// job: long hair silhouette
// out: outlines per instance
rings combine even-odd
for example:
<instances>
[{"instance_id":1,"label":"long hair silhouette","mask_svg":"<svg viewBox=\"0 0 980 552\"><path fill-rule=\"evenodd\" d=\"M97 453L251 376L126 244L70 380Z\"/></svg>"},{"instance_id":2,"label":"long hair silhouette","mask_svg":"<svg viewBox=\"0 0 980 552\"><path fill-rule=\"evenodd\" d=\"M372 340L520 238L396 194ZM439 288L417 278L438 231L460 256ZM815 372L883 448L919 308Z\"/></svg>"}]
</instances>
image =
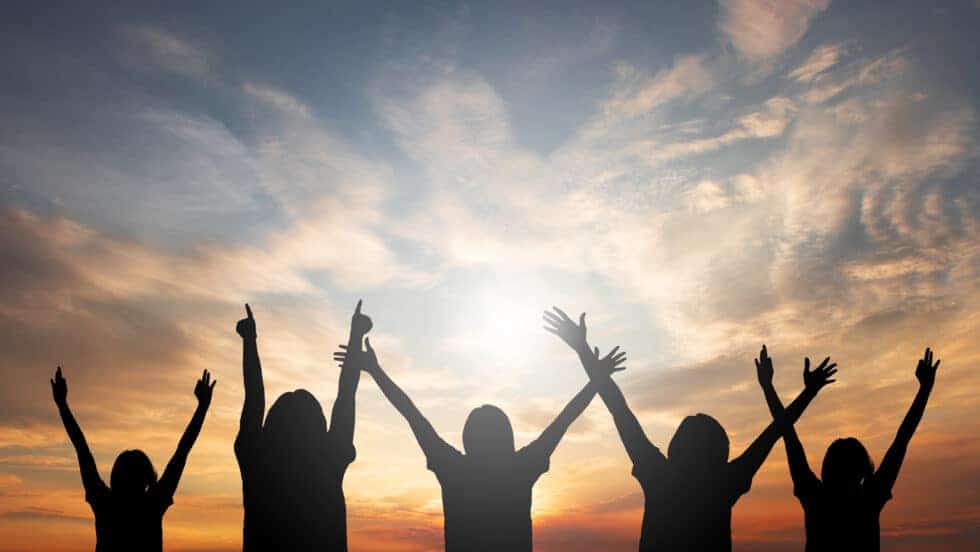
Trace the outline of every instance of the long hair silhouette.
<instances>
[{"instance_id":1,"label":"long hair silhouette","mask_svg":"<svg viewBox=\"0 0 980 552\"><path fill-rule=\"evenodd\" d=\"M264 383L258 354L255 321L250 307L246 305L246 318L239 321L236 330L243 339L243 373L245 385L245 397L235 449L243 484L244 521L243 526L243 548L245 552L296 551L338 552L347 550L346 511L343 482L346 471L356 454L353 443L354 421L354 397L360 373L354 367L342 370L329 428L320 403L304 388L283 393L265 414ZM370 319L361 313L359 301L352 319L349 345L359 348L362 337L371 327Z\"/></svg>"},{"instance_id":2,"label":"long hair silhouette","mask_svg":"<svg viewBox=\"0 0 980 552\"><path fill-rule=\"evenodd\" d=\"M767 402L775 421L783 426L785 448L795 493L804 510L807 552L817 552L847 550L876 551L880 549L880 513L889 500L909 443L922 417L934 383L939 361L933 362L933 352L927 348L916 368L919 389L892 443L877 470L865 446L854 437L839 438L832 442L824 456L820 479L815 475L809 465L805 451L793 425L786 418L780 401L774 390L767 391ZM759 362L772 374L772 363L764 347ZM812 385L809 359L804 360L804 380L807 387Z\"/></svg>"},{"instance_id":3,"label":"long hair silhouette","mask_svg":"<svg viewBox=\"0 0 980 552\"><path fill-rule=\"evenodd\" d=\"M499 407L484 405L474 409L468 416L463 429L463 453L443 439L401 388L397 386L380 366L369 340L365 340L365 352L337 351L334 358L344 366L354 364L371 374L385 396L407 421L427 460L427 466L436 476L442 488L445 548L449 552L529 552L533 547L532 523L531 519L532 487L539 477L548 470L551 456L568 428L590 403L595 394L594 386L588 384L573 398L539 437L519 450L515 450L514 434L509 418ZM613 351L601 360L597 351L589 360L598 370L615 371L626 357Z\"/></svg>"},{"instance_id":4,"label":"long hair silhouette","mask_svg":"<svg viewBox=\"0 0 980 552\"><path fill-rule=\"evenodd\" d=\"M620 389L608 374L589 370L587 360L592 355L586 338L585 313L580 314L578 325L561 309L544 312L545 329L556 335L578 353L598 393L611 413L619 435L633 464L632 472L643 488L645 504L639 547L642 552L691 550L706 551L729 551L731 547L731 510L738 499L750 489L752 480L780 434L780 426L774 421L736 458L729 461L729 439L722 426L712 417L702 414L686 417L675 432L665 456L647 437L635 415L630 409ZM801 393L788 410L787 417L795 421L816 394Z\"/></svg>"},{"instance_id":5,"label":"long hair silhouette","mask_svg":"<svg viewBox=\"0 0 980 552\"><path fill-rule=\"evenodd\" d=\"M99 474L95 461L82 431L69 407L67 399L67 383L59 366L51 383L53 395L65 428L76 451L86 498L95 516L97 552L119 552L135 550L153 552L162 551L162 517L171 505L189 453L199 434L212 398L215 381L211 381L209 372L205 371L194 390L198 406L162 476L159 480L150 458L141 450L126 450L117 456L110 473L110 485L106 485Z\"/></svg>"}]
</instances>

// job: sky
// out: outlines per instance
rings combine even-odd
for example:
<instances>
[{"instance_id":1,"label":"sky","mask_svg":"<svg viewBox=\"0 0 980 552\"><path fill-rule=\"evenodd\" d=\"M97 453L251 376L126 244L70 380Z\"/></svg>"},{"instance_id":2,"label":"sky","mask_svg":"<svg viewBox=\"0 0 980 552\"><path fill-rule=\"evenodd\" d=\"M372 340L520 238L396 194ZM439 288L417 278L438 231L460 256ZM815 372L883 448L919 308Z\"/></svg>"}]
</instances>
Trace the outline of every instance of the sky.
<instances>
[{"instance_id":1,"label":"sky","mask_svg":"<svg viewBox=\"0 0 980 552\"><path fill-rule=\"evenodd\" d=\"M980 549L980 291L979 2L836 2L829 0L722 0L683 2L599 3L202 3L6 2L0 24L0 414L0 551L82 551L94 547L94 523L47 381L63 365L71 403L105 478L118 452L140 447L161 471L195 407L193 384L204 368L218 379L213 405L164 524L166 550L205 552L241 549L241 487L232 447L242 400L241 343L233 328L247 301L255 311L269 403L287 389L309 388L329 413L339 373L330 355L345 338L353 305L362 297L379 359L448 441L458 446L465 415L481 403L497 404L509 414L519 446L531 441L587 380L574 354L541 327L540 312L553 305L588 314L590 340L604 350L620 344L630 355L618 381L652 441L664 449L682 417L699 411L718 418L738 454L770 421L751 361L764 342L775 359L776 387L786 401L802 388L802 357L833 356L841 372L796 425L814 467L833 438L856 435L879 462L916 392L915 363L927 345L943 360L934 393L881 522L883 549L901 551ZM636 550L642 495L604 405L597 399L571 428L533 492L534 540L539 551ZM417 552L442 549L440 490L406 424L365 376L357 396L356 460L345 479L351 550ZM737 550L786 551L803 548L802 512L792 493L782 445L778 444L732 515Z\"/></svg>"}]
</instances>

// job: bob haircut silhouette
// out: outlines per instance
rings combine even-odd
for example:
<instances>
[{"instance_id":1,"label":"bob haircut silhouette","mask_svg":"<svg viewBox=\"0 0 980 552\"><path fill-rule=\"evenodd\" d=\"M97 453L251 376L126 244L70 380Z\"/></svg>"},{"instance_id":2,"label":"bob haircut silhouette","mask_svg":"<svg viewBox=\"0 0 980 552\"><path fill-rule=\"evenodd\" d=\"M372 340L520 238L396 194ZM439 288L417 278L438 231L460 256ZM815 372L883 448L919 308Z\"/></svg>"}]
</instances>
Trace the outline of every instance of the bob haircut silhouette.
<instances>
[{"instance_id":1,"label":"bob haircut silhouette","mask_svg":"<svg viewBox=\"0 0 980 552\"><path fill-rule=\"evenodd\" d=\"M682 421L671 440L668 447L668 458L671 463L686 468L700 468L713 469L728 462L730 442L726 432L717 420L711 416L701 413L692 416L688 416Z\"/></svg>"},{"instance_id":2,"label":"bob haircut silhouette","mask_svg":"<svg viewBox=\"0 0 980 552\"><path fill-rule=\"evenodd\" d=\"M860 485L874 474L874 465L867 450L858 439L851 437L837 439L831 443L826 452L822 463L821 478L825 485L833 487L852 487Z\"/></svg>"},{"instance_id":3,"label":"bob haircut silhouette","mask_svg":"<svg viewBox=\"0 0 980 552\"><path fill-rule=\"evenodd\" d=\"M267 413L264 424L263 433L266 450L275 451L277 455L290 459L294 465L304 459L312 461L311 455L317 448L309 446L327 434L326 420L320 404L312 394L303 388L284 393L278 397Z\"/></svg>"},{"instance_id":4,"label":"bob haircut silhouette","mask_svg":"<svg viewBox=\"0 0 980 552\"><path fill-rule=\"evenodd\" d=\"M149 487L157 482L157 475L150 459L143 451L134 449L124 451L117 456L110 474L110 488L113 492L128 495L145 493Z\"/></svg>"},{"instance_id":5,"label":"bob haircut silhouette","mask_svg":"<svg viewBox=\"0 0 980 552\"><path fill-rule=\"evenodd\" d=\"M464 425L462 437L465 453L477 457L497 457L515 452L514 435L512 427L508 417L500 408L492 405L483 405L471 411Z\"/></svg>"}]
</instances>

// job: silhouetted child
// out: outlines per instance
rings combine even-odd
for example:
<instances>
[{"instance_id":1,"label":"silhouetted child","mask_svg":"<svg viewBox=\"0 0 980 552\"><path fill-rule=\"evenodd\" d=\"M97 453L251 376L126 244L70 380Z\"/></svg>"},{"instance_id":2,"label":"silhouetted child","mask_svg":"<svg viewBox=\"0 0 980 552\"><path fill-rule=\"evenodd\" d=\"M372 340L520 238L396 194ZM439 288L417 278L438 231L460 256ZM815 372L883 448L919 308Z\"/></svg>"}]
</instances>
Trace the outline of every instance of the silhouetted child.
<instances>
[{"instance_id":1,"label":"silhouetted child","mask_svg":"<svg viewBox=\"0 0 980 552\"><path fill-rule=\"evenodd\" d=\"M784 441L795 493L804 509L807 544L806 552L839 551L843 550L868 552L880 550L880 512L889 500L909 443L921 419L934 383L939 361L933 362L933 352L927 348L916 369L916 376L921 386L877 472L867 451L860 441L852 437L836 439L828 448L823 461L821 478L817 478L809 466L804 449L793 426L786 424ZM779 399L774 390L768 401L774 419L781 423L785 415ZM771 376L772 364L763 347L759 362L768 366L767 371ZM805 359L805 380L809 374L809 359Z\"/></svg>"},{"instance_id":2,"label":"silhouetted child","mask_svg":"<svg viewBox=\"0 0 980 552\"><path fill-rule=\"evenodd\" d=\"M66 430L77 454L86 500L94 511L96 530L96 552L128 552L135 551L158 552L162 550L162 518L171 504L189 453L198 436L211 401L215 381L211 381L209 372L205 371L193 391L198 401L198 406L162 476L159 481L150 459L141 450L127 450L118 455L112 468L109 487L102 480L86 440L67 403L67 383L59 366L54 379L50 380L54 399Z\"/></svg>"},{"instance_id":3,"label":"silhouetted child","mask_svg":"<svg viewBox=\"0 0 980 552\"><path fill-rule=\"evenodd\" d=\"M780 436L777 424L771 423L740 456L729 462L729 439L724 429L714 418L701 413L684 418L671 440L666 457L650 442L618 387L607 374L588 370L592 382L614 418L615 425L633 465L632 473L638 480L644 492L645 504L639 548L641 552L658 551L729 551L731 547L731 510L738 498L749 490L753 477ZM584 359L592 356L586 340L585 314L580 315L580 323L576 324L561 309L555 308L555 313L544 312L545 328L560 337ZM794 422L816 394L816 390L807 389L795 400L786 413Z\"/></svg>"},{"instance_id":4,"label":"silhouetted child","mask_svg":"<svg viewBox=\"0 0 980 552\"><path fill-rule=\"evenodd\" d=\"M346 367L342 370L329 428L319 403L308 391L301 389L282 394L265 415L264 383L257 349L255 321L250 308L246 305L247 318L238 321L236 330L243 340L243 368L245 395L239 430L234 446L242 477L244 513L243 536L243 552L305 551L334 552L347 550L346 509L342 483L347 468L356 456L353 441L355 414L355 394L359 379L359 369ZM361 339L371 328L371 320L361 313L359 301L352 319L349 346L360 350Z\"/></svg>"},{"instance_id":5,"label":"silhouetted child","mask_svg":"<svg viewBox=\"0 0 980 552\"><path fill-rule=\"evenodd\" d=\"M368 339L365 352L358 355L357 363L374 378L383 393L408 422L427 460L427 467L434 472L442 488L445 548L449 552L527 552L533 549L531 514L532 488L537 479L548 470L550 458L567 429L589 404L595 394L593 385L586 385L536 440L515 452L514 434L509 419L501 409L491 405L484 405L473 410L468 417L463 428L463 453L443 440L406 394L396 385L380 367ZM599 360L597 350L587 358L595 371L610 373L619 370L625 355L612 353ZM347 352L337 352L334 359L343 362L347 360Z\"/></svg>"}]
</instances>

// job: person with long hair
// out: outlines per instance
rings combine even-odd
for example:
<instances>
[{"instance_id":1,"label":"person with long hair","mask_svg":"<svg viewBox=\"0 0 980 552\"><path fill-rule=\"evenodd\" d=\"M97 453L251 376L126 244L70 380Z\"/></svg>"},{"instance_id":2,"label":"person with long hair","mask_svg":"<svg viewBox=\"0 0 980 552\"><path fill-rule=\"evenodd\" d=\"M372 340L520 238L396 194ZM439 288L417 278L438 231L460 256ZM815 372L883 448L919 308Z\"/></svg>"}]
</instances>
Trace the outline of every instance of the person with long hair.
<instances>
[{"instance_id":1,"label":"person with long hair","mask_svg":"<svg viewBox=\"0 0 980 552\"><path fill-rule=\"evenodd\" d=\"M239 429L234 445L242 479L244 512L243 535L243 552L313 552L343 552L347 550L346 508L343 487L344 474L356 455L353 441L355 417L355 397L360 371L355 367L345 366L341 371L337 393L328 427L320 404L312 394L304 389L282 393L266 414L263 377L258 353L256 325L250 306L245 304L247 317L237 323L236 330L243 340L243 370L245 394ZM372 328L371 319L360 312L361 304L359 300L352 319L348 344L351 350L360 350L362 337Z\"/></svg>"},{"instance_id":2,"label":"person with long hair","mask_svg":"<svg viewBox=\"0 0 980 552\"><path fill-rule=\"evenodd\" d=\"M111 470L110 484L106 485L100 475L93 455L67 401L68 386L59 365L51 382L53 397L70 440L76 451L86 500L94 511L96 532L96 552L162 551L162 518L171 505L189 454L200 432L211 401L216 380L211 380L209 371L205 370L193 390L199 404L179 442L176 450L159 480L150 458L141 450L126 450L118 455Z\"/></svg>"},{"instance_id":3,"label":"person with long hair","mask_svg":"<svg viewBox=\"0 0 980 552\"><path fill-rule=\"evenodd\" d=\"M804 509L807 552L818 552L847 550L871 552L880 550L880 513L889 501L910 441L920 422L935 382L935 377L940 361L933 362L933 353L928 347L915 369L919 389L877 471L863 443L852 437L838 438L830 444L825 454L819 479L811 469L802 444L775 391L767 392L767 401L774 420L784 426L784 443L795 494ZM757 361L761 373L770 380L773 372L772 361L764 346ZM807 386L811 385L810 361L807 357L804 364L804 378Z\"/></svg>"},{"instance_id":4,"label":"person with long hair","mask_svg":"<svg viewBox=\"0 0 980 552\"><path fill-rule=\"evenodd\" d=\"M335 359L347 367L353 358L360 367L371 375L387 399L406 419L427 460L427 466L436 476L442 488L445 548L446 552L530 552L533 548L531 510L533 485L549 468L550 457L569 427L588 406L595 394L594 385L586 384L539 437L519 450L515 450L514 432L508 417L499 407L485 404L471 411L463 427L463 452L445 441L402 389L395 384L379 364L370 342L366 339L366 351L353 353L351 348L335 353ZM621 369L626 356L616 348L601 359L597 348L587 358L591 371L609 375Z\"/></svg>"},{"instance_id":5,"label":"person with long hair","mask_svg":"<svg viewBox=\"0 0 980 552\"><path fill-rule=\"evenodd\" d=\"M717 419L701 412L683 419L670 442L666 457L647 437L616 383L603 371L589 370L590 364L584 361L593 355L586 340L585 314L581 314L578 325L562 310L554 306L554 312L544 312L545 328L559 337L582 357L591 381L612 415L615 425L633 465L632 473L639 482L644 493L644 511L639 546L640 552L671 551L727 552L731 550L731 511L738 499L749 490L754 476L780 436L780 425L773 422L736 458L729 460L729 438ZM787 409L786 418L795 423L821 386L805 389ZM827 384L831 374L823 368L814 375Z\"/></svg>"}]
</instances>

